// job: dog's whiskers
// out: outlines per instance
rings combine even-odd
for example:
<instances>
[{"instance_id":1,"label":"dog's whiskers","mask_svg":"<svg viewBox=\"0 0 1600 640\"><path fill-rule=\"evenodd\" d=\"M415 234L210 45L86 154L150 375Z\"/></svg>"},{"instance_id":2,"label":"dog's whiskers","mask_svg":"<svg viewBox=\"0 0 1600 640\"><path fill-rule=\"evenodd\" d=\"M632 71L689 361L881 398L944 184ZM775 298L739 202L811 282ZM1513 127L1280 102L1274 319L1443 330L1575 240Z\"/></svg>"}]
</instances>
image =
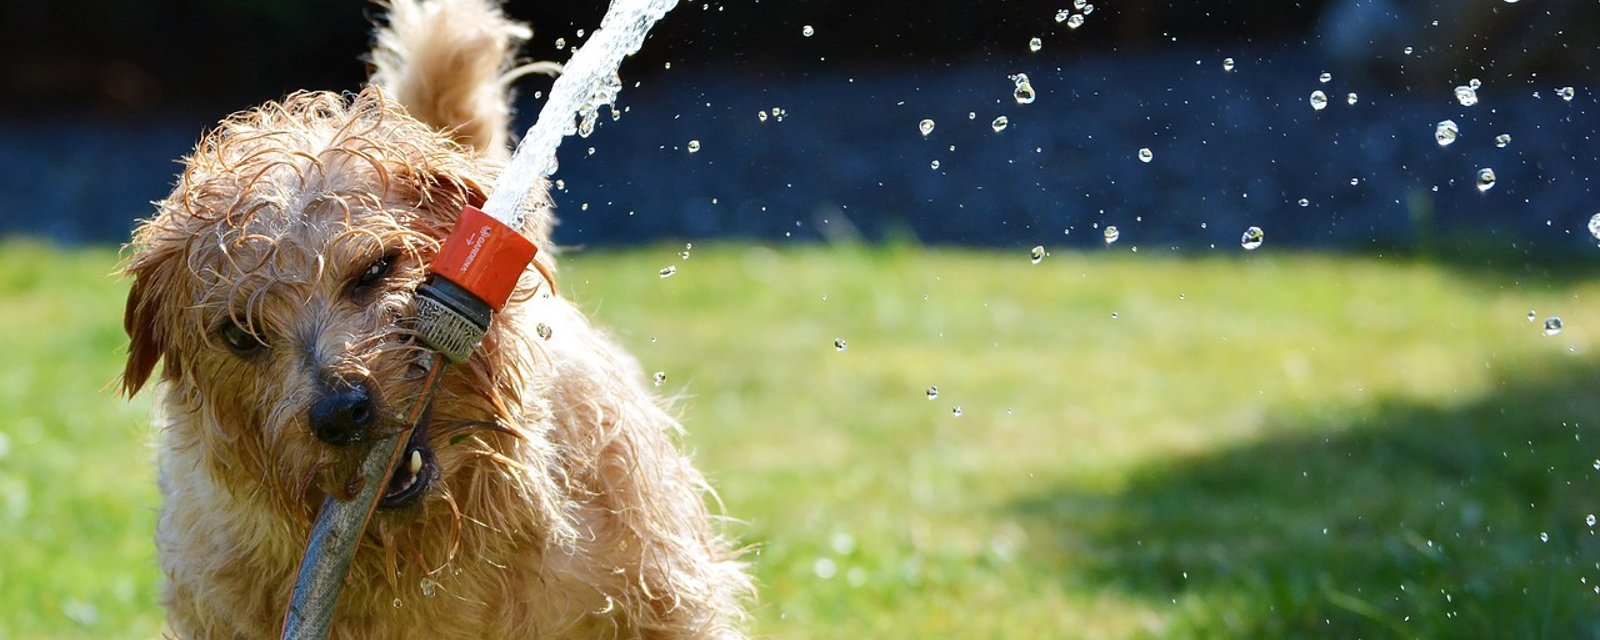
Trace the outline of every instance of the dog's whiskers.
<instances>
[{"instance_id":1,"label":"dog's whiskers","mask_svg":"<svg viewBox=\"0 0 1600 640\"><path fill-rule=\"evenodd\" d=\"M430 574L442 571L452 563L456 556L460 547L461 540L463 516L451 490L446 486L442 489L441 494L444 502L451 509L450 542L447 548L443 562L435 569L429 572Z\"/></svg>"},{"instance_id":2,"label":"dog's whiskers","mask_svg":"<svg viewBox=\"0 0 1600 640\"><path fill-rule=\"evenodd\" d=\"M520 430L496 421L462 419L462 420L435 421L431 424L441 434L472 429L484 430L507 435L526 442L528 437Z\"/></svg>"}]
</instances>

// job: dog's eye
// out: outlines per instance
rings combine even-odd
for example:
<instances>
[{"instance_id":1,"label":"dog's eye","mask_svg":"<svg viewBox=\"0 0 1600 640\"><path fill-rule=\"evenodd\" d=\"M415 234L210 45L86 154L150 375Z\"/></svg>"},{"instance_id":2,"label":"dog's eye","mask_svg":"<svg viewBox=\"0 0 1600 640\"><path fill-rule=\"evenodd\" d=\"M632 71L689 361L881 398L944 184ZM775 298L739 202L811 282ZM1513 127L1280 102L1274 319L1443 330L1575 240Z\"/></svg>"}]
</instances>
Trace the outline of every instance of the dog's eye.
<instances>
[{"instance_id":1,"label":"dog's eye","mask_svg":"<svg viewBox=\"0 0 1600 640\"><path fill-rule=\"evenodd\" d=\"M378 282L386 276L392 269L395 260L395 256L389 255L383 257L372 263L364 270L357 280L357 286L365 287L370 286Z\"/></svg>"},{"instance_id":2,"label":"dog's eye","mask_svg":"<svg viewBox=\"0 0 1600 640\"><path fill-rule=\"evenodd\" d=\"M219 335L229 350L240 356L250 356L262 349L266 346L253 334L233 322L229 322L221 327Z\"/></svg>"}]
</instances>

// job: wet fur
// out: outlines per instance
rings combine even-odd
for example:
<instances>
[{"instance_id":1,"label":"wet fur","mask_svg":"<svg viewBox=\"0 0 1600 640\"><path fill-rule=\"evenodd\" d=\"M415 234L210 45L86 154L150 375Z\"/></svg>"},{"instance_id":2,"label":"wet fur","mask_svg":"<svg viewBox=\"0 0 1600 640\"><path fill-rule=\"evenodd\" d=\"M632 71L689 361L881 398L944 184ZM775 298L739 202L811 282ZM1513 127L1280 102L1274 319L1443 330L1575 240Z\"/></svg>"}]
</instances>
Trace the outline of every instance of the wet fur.
<instances>
[{"instance_id":1,"label":"wet fur","mask_svg":"<svg viewBox=\"0 0 1600 640\"><path fill-rule=\"evenodd\" d=\"M301 92L224 120L187 157L177 186L135 233L124 267L133 280L124 321L131 341L123 386L137 393L162 361L155 421L162 506L156 535L170 630L182 638L275 637L317 506L326 494L343 494L357 452L337 449L312 438L305 420L310 402L331 379L369 379L384 416L406 412L417 394L419 350L407 325L413 291L463 205L481 204L506 155L507 79L515 46L527 34L485 0L400 1L376 39L374 84L356 95ZM673 441L680 428L651 395L636 362L531 270L471 361L447 369L427 433L442 477L417 506L379 514L367 531L337 610L334 637L411 638L618 637L738 637L751 584L732 544L719 536L704 501L710 489ZM216 332L227 321L247 328L268 346L249 358L227 351ZM400 256L390 278L369 289L352 288L354 277L384 254ZM538 189L526 231L544 249L553 220L543 190ZM399 418L388 418L382 429L400 429Z\"/></svg>"}]
</instances>

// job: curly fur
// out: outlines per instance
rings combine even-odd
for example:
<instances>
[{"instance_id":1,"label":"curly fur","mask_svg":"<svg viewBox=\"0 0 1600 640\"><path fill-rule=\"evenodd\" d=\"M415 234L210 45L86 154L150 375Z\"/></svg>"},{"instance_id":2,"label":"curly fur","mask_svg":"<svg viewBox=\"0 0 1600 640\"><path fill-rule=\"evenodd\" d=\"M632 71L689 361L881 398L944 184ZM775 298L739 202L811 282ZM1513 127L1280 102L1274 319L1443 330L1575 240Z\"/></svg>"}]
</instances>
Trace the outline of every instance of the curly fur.
<instances>
[{"instance_id":1,"label":"curly fur","mask_svg":"<svg viewBox=\"0 0 1600 640\"><path fill-rule=\"evenodd\" d=\"M518 29L485 0L395 1L390 25L377 36L375 84L353 96L309 91L226 118L196 145L173 192L136 231L124 267L133 280L124 321L131 343L122 386L131 395L147 383L160 361L157 446L162 507L156 536L171 632L182 638L275 636L316 509L325 495L342 495L357 453L325 444L310 435L307 413L323 380L360 378L369 382L388 430L416 397L422 352L405 322L426 266L464 205L481 204L505 156L506 76ZM530 270L471 361L447 369L434 403L428 437L440 474L419 505L377 514L359 548L337 610L335 638L738 637L752 585L730 541L718 536L704 501L708 485L673 442L679 427L650 394L638 364ZM267 345L252 356L238 356L219 343L218 329L232 322ZM543 189L536 189L527 233L545 247L552 219ZM396 255L397 266L383 282L359 289L351 283L374 259Z\"/></svg>"}]
</instances>

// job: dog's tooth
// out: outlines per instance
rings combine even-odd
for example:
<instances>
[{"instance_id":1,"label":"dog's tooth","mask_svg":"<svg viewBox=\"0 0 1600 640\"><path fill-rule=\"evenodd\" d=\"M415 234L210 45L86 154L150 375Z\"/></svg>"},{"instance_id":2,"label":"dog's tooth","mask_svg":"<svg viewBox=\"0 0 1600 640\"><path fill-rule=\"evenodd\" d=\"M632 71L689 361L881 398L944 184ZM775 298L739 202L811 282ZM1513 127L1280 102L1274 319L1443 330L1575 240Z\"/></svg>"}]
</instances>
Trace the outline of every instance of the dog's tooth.
<instances>
[{"instance_id":1,"label":"dog's tooth","mask_svg":"<svg viewBox=\"0 0 1600 640\"><path fill-rule=\"evenodd\" d=\"M409 469L412 474L416 474L421 472L423 460L420 451L413 451L409 463Z\"/></svg>"}]
</instances>

